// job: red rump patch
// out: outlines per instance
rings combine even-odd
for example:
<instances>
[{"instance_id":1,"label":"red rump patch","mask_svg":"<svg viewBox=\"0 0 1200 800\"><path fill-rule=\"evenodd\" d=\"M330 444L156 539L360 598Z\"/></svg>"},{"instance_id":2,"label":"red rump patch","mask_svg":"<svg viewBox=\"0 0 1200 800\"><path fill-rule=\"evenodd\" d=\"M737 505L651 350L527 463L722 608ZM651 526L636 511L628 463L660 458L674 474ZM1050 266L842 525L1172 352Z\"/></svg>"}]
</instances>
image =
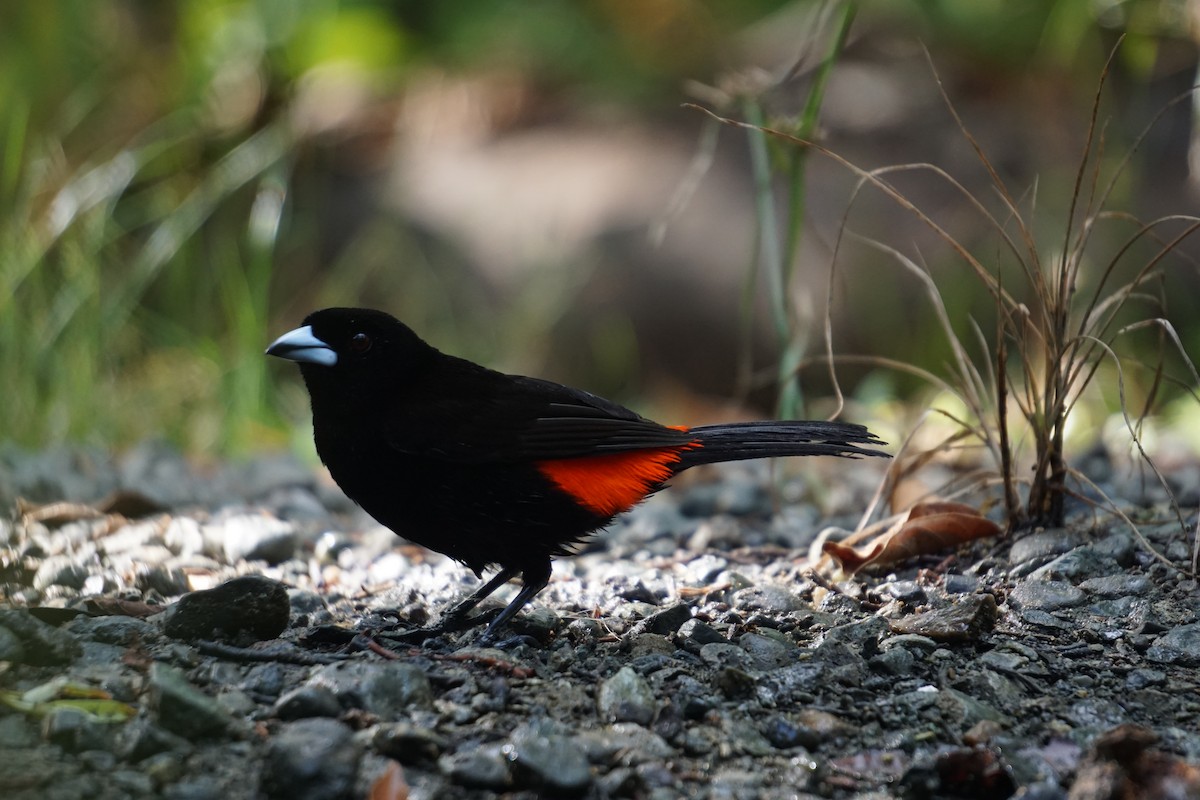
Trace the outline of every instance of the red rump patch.
<instances>
[{"instance_id":1,"label":"red rump patch","mask_svg":"<svg viewBox=\"0 0 1200 800\"><path fill-rule=\"evenodd\" d=\"M593 456L542 461L538 463L539 470L559 487L582 505L600 516L608 517L629 509L671 476L683 450L701 446L697 441L676 447L638 450Z\"/></svg>"}]
</instances>

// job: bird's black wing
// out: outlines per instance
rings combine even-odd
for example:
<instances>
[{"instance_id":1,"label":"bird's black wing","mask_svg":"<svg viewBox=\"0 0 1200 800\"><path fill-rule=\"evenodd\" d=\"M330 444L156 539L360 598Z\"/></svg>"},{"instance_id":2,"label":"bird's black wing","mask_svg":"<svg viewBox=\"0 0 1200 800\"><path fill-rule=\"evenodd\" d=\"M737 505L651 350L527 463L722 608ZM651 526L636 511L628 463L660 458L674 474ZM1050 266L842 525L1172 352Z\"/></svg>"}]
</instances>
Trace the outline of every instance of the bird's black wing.
<instances>
[{"instance_id":1,"label":"bird's black wing","mask_svg":"<svg viewBox=\"0 0 1200 800\"><path fill-rule=\"evenodd\" d=\"M442 391L440 405L418 401L410 406L421 413L407 414L398 408L387 442L396 450L459 462L527 462L588 456L642 449L681 446L693 439L686 432L658 424L612 402L586 392L544 380L485 371L470 373L455 369L452 377L462 379L465 385L449 388L444 381L437 381ZM450 398L464 398L461 404ZM430 407L438 410L430 417Z\"/></svg>"}]
</instances>

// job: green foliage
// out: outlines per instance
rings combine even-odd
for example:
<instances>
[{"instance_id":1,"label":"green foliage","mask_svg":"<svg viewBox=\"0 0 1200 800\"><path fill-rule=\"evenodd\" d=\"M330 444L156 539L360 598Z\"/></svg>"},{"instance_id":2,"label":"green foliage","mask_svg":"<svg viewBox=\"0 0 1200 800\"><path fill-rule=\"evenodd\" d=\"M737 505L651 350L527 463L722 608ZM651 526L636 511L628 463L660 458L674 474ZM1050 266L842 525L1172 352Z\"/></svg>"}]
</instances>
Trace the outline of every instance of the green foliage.
<instances>
[{"instance_id":1,"label":"green foliage","mask_svg":"<svg viewBox=\"0 0 1200 800\"><path fill-rule=\"evenodd\" d=\"M280 323L317 304L362 300L388 291L388 305L427 329L453 329L486 299L461 299L466 277L449 256L436 262L416 235L379 212L341 240L326 170L330 152L354 151L358 142L329 122L353 94L386 110L421 70L508 73L568 103L637 105L661 116L677 107L684 79L711 80L723 70L738 32L780 10L819 5L811 0L461 0L452 4L419 0L163 0L42 0L0 4L0 384L2 439L36 447L68 439L115 445L161 436L194 451L239 451L286 440L284 415L301 416L301 397L284 385L270 388L262 348ZM1018 60L1085 50L1096 30L1093 3L897 2L863 5L861 13L888 14L931 32L933 41ZM804 215L805 155L752 140L762 188L782 175L786 194L759 193L763 266L774 285L776 329L790 349L780 374L788 376L805 342L791 309L791 265ZM1124 16L1103 26L1140 26L1139 64L1153 54L1155 26L1171 28L1164 2L1109 4ZM511 304L527 317L553 321L575 284L543 280ZM815 130L823 77L789 131L807 139ZM619 375L618 355L637 348L616 334L598 360ZM825 74L843 46L839 38L820 73ZM387 129L382 114L365 123ZM497 347L494 336L475 347Z\"/></svg>"}]
</instances>

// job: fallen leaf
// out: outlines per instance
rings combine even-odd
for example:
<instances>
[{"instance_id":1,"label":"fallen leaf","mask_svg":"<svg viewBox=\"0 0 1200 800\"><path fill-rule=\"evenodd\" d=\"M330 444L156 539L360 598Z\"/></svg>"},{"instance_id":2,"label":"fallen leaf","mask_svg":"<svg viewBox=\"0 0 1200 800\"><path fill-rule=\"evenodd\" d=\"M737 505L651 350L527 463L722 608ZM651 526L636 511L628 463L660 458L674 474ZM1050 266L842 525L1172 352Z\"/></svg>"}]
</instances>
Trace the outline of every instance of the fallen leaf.
<instances>
[{"instance_id":1,"label":"fallen leaf","mask_svg":"<svg viewBox=\"0 0 1200 800\"><path fill-rule=\"evenodd\" d=\"M138 601L133 601L110 597L96 597L87 599L86 604L88 612L94 616L124 616L144 619L164 611L166 607L159 605L152 605Z\"/></svg>"},{"instance_id":2,"label":"fallen leaf","mask_svg":"<svg viewBox=\"0 0 1200 800\"><path fill-rule=\"evenodd\" d=\"M874 543L864 548L855 548L843 543L827 541L822 546L823 553L834 559L846 574L853 574L866 567L885 566L916 556L937 553L977 539L998 535L1001 531L998 525L982 516L977 510L964 504L938 501L914 506L900 523L877 537Z\"/></svg>"},{"instance_id":3,"label":"fallen leaf","mask_svg":"<svg viewBox=\"0 0 1200 800\"><path fill-rule=\"evenodd\" d=\"M401 766L396 761L391 761L380 776L373 782L369 791L369 800L406 800L409 796L409 787L404 778Z\"/></svg>"}]
</instances>

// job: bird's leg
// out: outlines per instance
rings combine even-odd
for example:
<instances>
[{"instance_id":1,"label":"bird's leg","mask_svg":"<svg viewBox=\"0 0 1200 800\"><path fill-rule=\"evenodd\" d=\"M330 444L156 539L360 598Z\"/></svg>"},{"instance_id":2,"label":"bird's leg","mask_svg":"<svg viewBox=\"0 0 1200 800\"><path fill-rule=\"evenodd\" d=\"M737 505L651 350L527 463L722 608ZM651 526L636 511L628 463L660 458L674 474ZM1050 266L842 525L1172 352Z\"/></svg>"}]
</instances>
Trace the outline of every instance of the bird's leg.
<instances>
[{"instance_id":1,"label":"bird's leg","mask_svg":"<svg viewBox=\"0 0 1200 800\"><path fill-rule=\"evenodd\" d=\"M438 621L431 626L409 630L398 634L389 634L387 638L407 642L421 642L445 633L459 631L482 624L486 621L483 614L468 618L469 613L481 602L518 573L518 569L506 567L464 599L442 614Z\"/></svg>"},{"instance_id":2,"label":"bird's leg","mask_svg":"<svg viewBox=\"0 0 1200 800\"><path fill-rule=\"evenodd\" d=\"M461 630L483 622L467 616L478 604L488 597L517 574L518 570L514 568L506 567L478 588L470 595L443 613L435 627L445 632Z\"/></svg>"},{"instance_id":3,"label":"bird's leg","mask_svg":"<svg viewBox=\"0 0 1200 800\"><path fill-rule=\"evenodd\" d=\"M480 646L486 646L495 642L499 630L505 625L535 596L548 584L551 573L551 563L548 556L544 562L533 567L527 567L522 572L522 588L513 599L488 626L485 631L475 643Z\"/></svg>"}]
</instances>

